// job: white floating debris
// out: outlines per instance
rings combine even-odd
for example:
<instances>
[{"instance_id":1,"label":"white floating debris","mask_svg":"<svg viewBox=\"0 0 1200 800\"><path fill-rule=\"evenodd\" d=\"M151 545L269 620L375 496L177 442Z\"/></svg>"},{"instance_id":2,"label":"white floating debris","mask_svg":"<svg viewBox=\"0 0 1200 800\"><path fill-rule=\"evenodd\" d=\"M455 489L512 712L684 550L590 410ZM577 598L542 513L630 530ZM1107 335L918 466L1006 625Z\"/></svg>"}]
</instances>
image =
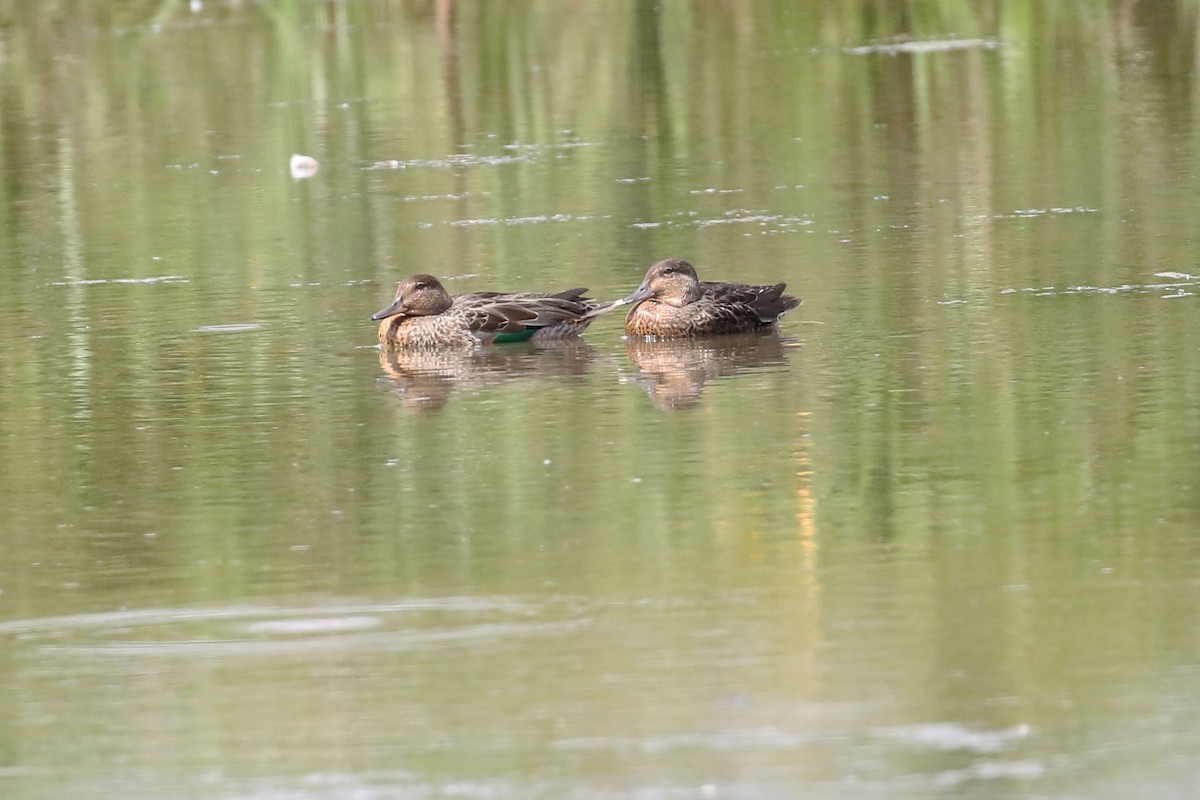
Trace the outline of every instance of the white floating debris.
<instances>
[{"instance_id":1,"label":"white floating debris","mask_svg":"<svg viewBox=\"0 0 1200 800\"><path fill-rule=\"evenodd\" d=\"M293 154L290 159L289 166L292 177L297 180L310 178L318 172L320 166L318 161L314 158L310 156L299 154Z\"/></svg>"}]
</instances>

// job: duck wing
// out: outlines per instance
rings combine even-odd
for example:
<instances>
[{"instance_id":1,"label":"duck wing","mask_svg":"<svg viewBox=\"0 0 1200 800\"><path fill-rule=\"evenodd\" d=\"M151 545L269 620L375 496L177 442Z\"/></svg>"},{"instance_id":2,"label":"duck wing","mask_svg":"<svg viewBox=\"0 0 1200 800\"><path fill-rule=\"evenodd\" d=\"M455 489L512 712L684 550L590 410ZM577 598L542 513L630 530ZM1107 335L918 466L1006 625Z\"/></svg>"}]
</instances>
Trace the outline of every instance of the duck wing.
<instances>
[{"instance_id":1,"label":"duck wing","mask_svg":"<svg viewBox=\"0 0 1200 800\"><path fill-rule=\"evenodd\" d=\"M537 317L536 313L525 308L521 304L509 302L503 295L490 298L478 298L475 302L464 304L460 309L457 304L452 308L452 312L461 317L472 331L483 334L491 334L519 332L525 330L526 324Z\"/></svg>"},{"instance_id":2,"label":"duck wing","mask_svg":"<svg viewBox=\"0 0 1200 800\"><path fill-rule=\"evenodd\" d=\"M474 332L485 334L516 333L548 327L565 322L578 322L593 308L581 299L586 289L573 289L553 295L529 293L508 294L491 292L479 292L456 297L451 312L463 318Z\"/></svg>"},{"instance_id":3,"label":"duck wing","mask_svg":"<svg viewBox=\"0 0 1200 800\"><path fill-rule=\"evenodd\" d=\"M723 306L729 313L740 316L751 313L763 323L773 322L786 312L800 305L803 300L783 293L786 288L786 283L782 282L772 285L756 285L707 282L702 282L702 301L711 301L715 314Z\"/></svg>"},{"instance_id":4,"label":"duck wing","mask_svg":"<svg viewBox=\"0 0 1200 800\"><path fill-rule=\"evenodd\" d=\"M527 328L543 328L565 323L579 322L593 307L581 297L585 290L572 290L572 294L565 293L547 296L527 296L520 298L520 307L526 312L535 315L524 323Z\"/></svg>"},{"instance_id":5,"label":"duck wing","mask_svg":"<svg viewBox=\"0 0 1200 800\"><path fill-rule=\"evenodd\" d=\"M735 303L752 304L764 291L768 291L776 287L703 281L700 284L703 298L719 303ZM783 286L782 283L779 287L781 292Z\"/></svg>"},{"instance_id":6,"label":"duck wing","mask_svg":"<svg viewBox=\"0 0 1200 800\"><path fill-rule=\"evenodd\" d=\"M526 295L534 297L549 297L583 303L588 302L588 298L584 297L588 289L580 287L566 290L561 292L546 295L534 294Z\"/></svg>"}]
</instances>

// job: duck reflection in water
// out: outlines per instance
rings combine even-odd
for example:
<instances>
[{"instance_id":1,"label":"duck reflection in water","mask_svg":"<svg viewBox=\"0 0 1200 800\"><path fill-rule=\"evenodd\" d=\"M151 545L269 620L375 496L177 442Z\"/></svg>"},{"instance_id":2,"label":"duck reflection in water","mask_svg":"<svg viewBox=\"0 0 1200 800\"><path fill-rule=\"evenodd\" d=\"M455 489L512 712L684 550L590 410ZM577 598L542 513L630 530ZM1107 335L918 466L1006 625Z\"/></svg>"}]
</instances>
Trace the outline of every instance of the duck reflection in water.
<instances>
[{"instance_id":1,"label":"duck reflection in water","mask_svg":"<svg viewBox=\"0 0 1200 800\"><path fill-rule=\"evenodd\" d=\"M380 365L384 373L380 380L388 388L396 391L406 407L416 411L430 411L442 408L455 390L477 390L519 380L540 379L550 380L584 376L589 370L597 352L584 341L575 337L536 344L531 342L469 350L457 349L440 350L382 347L379 352Z\"/></svg>"},{"instance_id":2,"label":"duck reflection in water","mask_svg":"<svg viewBox=\"0 0 1200 800\"><path fill-rule=\"evenodd\" d=\"M656 406L662 411L673 411L691 407L699 400L707 381L759 368L786 363L786 348L796 345L782 337L773 329L723 336L658 340L631 336L626 339L627 354L631 362L640 372L632 379L644 388Z\"/></svg>"}]
</instances>

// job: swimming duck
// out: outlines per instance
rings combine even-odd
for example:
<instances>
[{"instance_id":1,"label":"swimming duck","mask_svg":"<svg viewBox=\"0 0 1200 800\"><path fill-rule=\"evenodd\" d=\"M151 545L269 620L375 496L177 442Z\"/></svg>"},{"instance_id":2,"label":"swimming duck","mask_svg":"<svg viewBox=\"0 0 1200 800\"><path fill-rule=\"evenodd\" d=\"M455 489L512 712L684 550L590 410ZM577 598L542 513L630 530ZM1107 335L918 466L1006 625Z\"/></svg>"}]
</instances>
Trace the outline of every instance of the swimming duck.
<instances>
[{"instance_id":1,"label":"swimming duck","mask_svg":"<svg viewBox=\"0 0 1200 800\"><path fill-rule=\"evenodd\" d=\"M616 301L616 305L634 304L625 321L625 331L632 336L654 337L658 339L747 332L776 324L785 313L801 304L802 299L782 294L787 285L781 282L770 286L700 281L693 266L684 259L666 259L651 266L639 288L624 299Z\"/></svg>"},{"instance_id":2,"label":"swimming duck","mask_svg":"<svg viewBox=\"0 0 1200 800\"><path fill-rule=\"evenodd\" d=\"M614 302L602 303L583 297L587 289L577 288L553 294L476 292L451 297L437 278L427 274L416 274L400 282L393 303L371 316L381 321L377 335L381 343L396 347L433 349L473 347L480 344L559 338L579 335L597 315L614 307Z\"/></svg>"}]
</instances>

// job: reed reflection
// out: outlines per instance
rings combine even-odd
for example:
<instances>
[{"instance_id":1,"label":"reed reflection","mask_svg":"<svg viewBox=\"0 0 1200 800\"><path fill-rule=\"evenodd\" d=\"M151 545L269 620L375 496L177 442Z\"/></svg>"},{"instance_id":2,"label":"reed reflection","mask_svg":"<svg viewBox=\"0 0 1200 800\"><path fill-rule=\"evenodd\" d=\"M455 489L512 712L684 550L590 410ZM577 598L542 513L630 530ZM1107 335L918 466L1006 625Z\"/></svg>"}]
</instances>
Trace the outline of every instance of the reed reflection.
<instances>
[{"instance_id":1,"label":"reed reflection","mask_svg":"<svg viewBox=\"0 0 1200 800\"><path fill-rule=\"evenodd\" d=\"M674 411L690 407L698 401L707 381L769 366L786 364L787 348L795 345L793 340L782 337L774 329L766 332L671 340L648 340L642 337L627 337L626 350L631 363L640 371L632 377L647 393L661 411Z\"/></svg>"},{"instance_id":2,"label":"reed reflection","mask_svg":"<svg viewBox=\"0 0 1200 800\"><path fill-rule=\"evenodd\" d=\"M549 380L582 376L588 373L598 353L582 339L539 343L518 343L481 347L468 351L436 350L407 350L385 347L380 349L379 362L384 373L380 380L386 387L396 392L405 406L415 411L430 411L442 408L456 389L477 390L523 379L540 379Z\"/></svg>"}]
</instances>

